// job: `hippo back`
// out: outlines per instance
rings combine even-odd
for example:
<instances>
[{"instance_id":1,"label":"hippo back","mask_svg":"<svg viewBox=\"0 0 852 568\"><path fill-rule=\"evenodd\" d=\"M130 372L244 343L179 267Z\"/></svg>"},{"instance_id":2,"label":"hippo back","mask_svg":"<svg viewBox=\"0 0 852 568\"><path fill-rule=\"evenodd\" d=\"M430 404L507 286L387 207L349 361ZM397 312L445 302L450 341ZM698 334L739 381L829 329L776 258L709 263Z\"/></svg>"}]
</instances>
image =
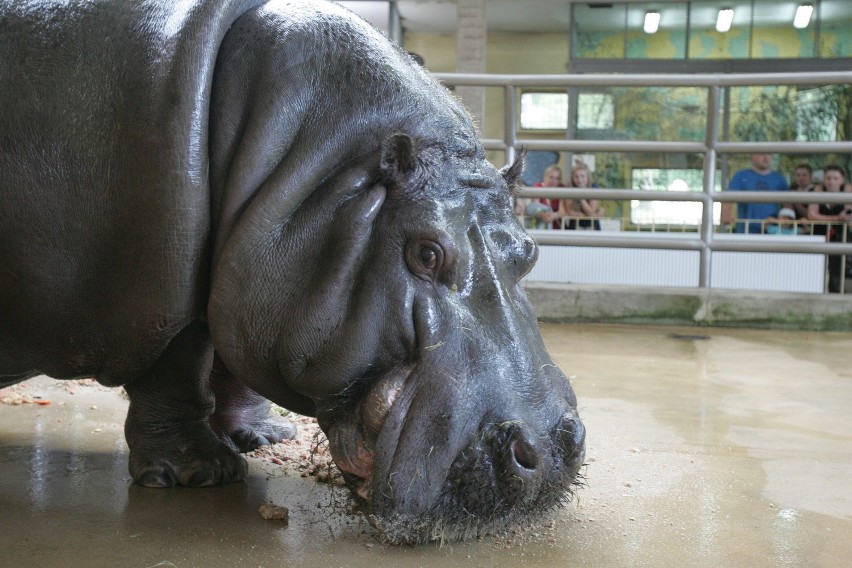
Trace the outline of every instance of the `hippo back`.
<instances>
[{"instance_id":1,"label":"hippo back","mask_svg":"<svg viewBox=\"0 0 852 568\"><path fill-rule=\"evenodd\" d=\"M0 314L0 358L12 365L11 375L25 376L37 370L61 377L98 373L105 383L125 381L147 366L185 323L204 314L207 285L206 270L209 233L209 203L207 137L210 82L220 41L234 19L257 2L242 0L170 3L129 0L121 2L3 3L0 16Z\"/></svg>"}]
</instances>

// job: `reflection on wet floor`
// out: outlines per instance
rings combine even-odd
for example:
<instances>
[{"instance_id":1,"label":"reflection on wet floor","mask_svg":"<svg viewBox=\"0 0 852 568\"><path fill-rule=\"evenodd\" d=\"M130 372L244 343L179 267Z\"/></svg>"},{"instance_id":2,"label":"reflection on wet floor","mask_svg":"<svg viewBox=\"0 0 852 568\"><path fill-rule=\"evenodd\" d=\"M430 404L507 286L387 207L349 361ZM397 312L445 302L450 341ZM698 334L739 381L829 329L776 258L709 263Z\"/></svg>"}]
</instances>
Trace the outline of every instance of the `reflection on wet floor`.
<instances>
[{"instance_id":1,"label":"reflection on wet floor","mask_svg":"<svg viewBox=\"0 0 852 568\"><path fill-rule=\"evenodd\" d=\"M295 475L280 475L269 462L252 461L249 481L213 489L150 490L130 484L121 422L127 405L113 389L79 389L72 394L58 382L38 378L27 385L27 392L51 400L51 405L0 406L0 566L175 566L179 567L290 566L303 562L323 566L456 566L460 561L471 567L518 561L527 566L633 567L638 566L846 566L852 555L852 402L852 334L596 325L545 325L542 331L555 360L572 379L588 433L587 487L580 490L577 500L539 525L512 534L443 546L392 547L382 544L362 518L348 514L345 493ZM290 507L289 527L261 519L256 510L265 501Z\"/></svg>"}]
</instances>

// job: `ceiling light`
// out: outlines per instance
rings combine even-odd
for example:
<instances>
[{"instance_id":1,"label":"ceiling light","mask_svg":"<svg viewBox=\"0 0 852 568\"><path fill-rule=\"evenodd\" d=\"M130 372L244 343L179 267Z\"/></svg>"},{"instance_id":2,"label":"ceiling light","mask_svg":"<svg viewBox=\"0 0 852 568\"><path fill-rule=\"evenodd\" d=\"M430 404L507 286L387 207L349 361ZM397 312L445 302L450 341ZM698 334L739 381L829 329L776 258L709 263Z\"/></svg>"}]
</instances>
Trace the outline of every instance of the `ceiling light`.
<instances>
[{"instance_id":1,"label":"ceiling light","mask_svg":"<svg viewBox=\"0 0 852 568\"><path fill-rule=\"evenodd\" d=\"M660 12L650 11L646 12L644 22L644 31L649 34L656 33L658 30L661 16Z\"/></svg>"},{"instance_id":2,"label":"ceiling light","mask_svg":"<svg viewBox=\"0 0 852 568\"><path fill-rule=\"evenodd\" d=\"M716 30L721 33L729 31L733 20L734 10L730 8L722 8L719 12L717 19L716 26Z\"/></svg>"},{"instance_id":3,"label":"ceiling light","mask_svg":"<svg viewBox=\"0 0 852 568\"><path fill-rule=\"evenodd\" d=\"M799 5L796 11L793 24L796 29L803 29L807 27L810 21L813 11L813 5L805 4L807 5Z\"/></svg>"}]
</instances>

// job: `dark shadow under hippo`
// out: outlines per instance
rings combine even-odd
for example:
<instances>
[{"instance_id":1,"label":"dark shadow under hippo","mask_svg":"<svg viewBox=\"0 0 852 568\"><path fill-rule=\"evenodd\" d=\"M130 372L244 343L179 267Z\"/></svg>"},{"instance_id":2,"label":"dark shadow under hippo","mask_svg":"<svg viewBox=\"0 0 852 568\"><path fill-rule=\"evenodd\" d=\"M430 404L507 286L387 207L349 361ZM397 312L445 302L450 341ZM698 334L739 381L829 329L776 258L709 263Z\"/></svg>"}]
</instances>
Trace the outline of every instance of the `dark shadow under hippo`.
<instances>
[{"instance_id":1,"label":"dark shadow under hippo","mask_svg":"<svg viewBox=\"0 0 852 568\"><path fill-rule=\"evenodd\" d=\"M133 479L146 486L213 485L240 480L247 474L243 451L293 435L292 425L269 417L268 399L297 412L317 416L354 497L374 525L393 543L465 538L522 523L567 501L584 458L584 432L571 386L544 349L533 310L519 282L536 260L537 247L511 214L510 197L521 163L498 171L487 162L470 119L452 95L378 32L339 6L320 2L168 1L123 0L112 2L16 2L0 8L0 387L43 373L60 379L95 375L102 384L126 387L131 402L125 428Z\"/></svg>"}]
</instances>

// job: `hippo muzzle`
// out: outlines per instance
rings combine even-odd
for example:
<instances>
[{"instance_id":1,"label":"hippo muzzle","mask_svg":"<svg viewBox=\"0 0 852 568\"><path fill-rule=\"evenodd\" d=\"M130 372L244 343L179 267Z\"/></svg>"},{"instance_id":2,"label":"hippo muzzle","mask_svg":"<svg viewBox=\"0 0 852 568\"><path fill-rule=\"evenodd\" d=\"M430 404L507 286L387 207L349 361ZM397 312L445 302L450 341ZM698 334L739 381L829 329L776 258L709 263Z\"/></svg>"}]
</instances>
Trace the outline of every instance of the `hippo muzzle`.
<instances>
[{"instance_id":1,"label":"hippo muzzle","mask_svg":"<svg viewBox=\"0 0 852 568\"><path fill-rule=\"evenodd\" d=\"M438 380L453 381L453 388L424 387L440 364L426 358L421 363L425 371L401 369L375 381L349 412L320 414L320 422L329 437L331 453L365 514L390 542L412 542L462 539L498 531L519 522L532 520L568 500L585 456L585 430L566 390L568 382L556 369L548 379L565 387L553 390L553 402L500 395L493 381L477 372L466 376L437 373ZM538 406L534 413L527 409Z\"/></svg>"}]
</instances>

